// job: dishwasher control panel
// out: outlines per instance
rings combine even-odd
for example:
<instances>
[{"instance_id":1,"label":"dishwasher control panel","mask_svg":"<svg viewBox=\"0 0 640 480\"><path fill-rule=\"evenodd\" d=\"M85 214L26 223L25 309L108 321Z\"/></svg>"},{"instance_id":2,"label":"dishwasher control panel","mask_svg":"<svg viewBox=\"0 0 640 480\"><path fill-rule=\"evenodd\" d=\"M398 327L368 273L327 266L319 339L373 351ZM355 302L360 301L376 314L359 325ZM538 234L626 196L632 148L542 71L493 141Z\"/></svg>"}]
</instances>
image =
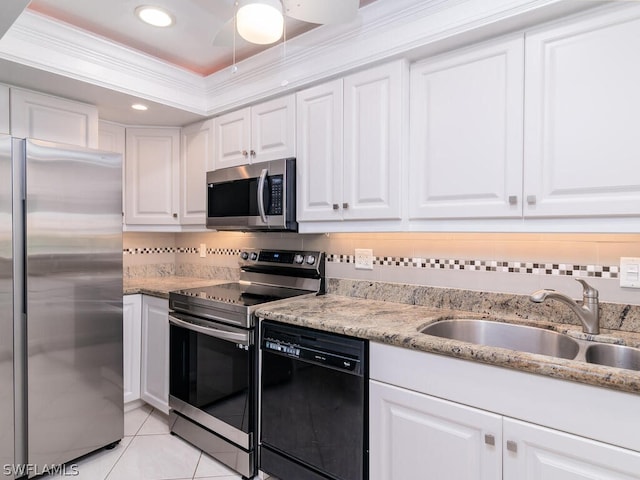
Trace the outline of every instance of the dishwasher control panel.
<instances>
[{"instance_id":1,"label":"dishwasher control panel","mask_svg":"<svg viewBox=\"0 0 640 480\"><path fill-rule=\"evenodd\" d=\"M262 327L262 340L261 344L263 352L268 352L327 367L359 374L362 366L366 341L295 326L263 322Z\"/></svg>"}]
</instances>

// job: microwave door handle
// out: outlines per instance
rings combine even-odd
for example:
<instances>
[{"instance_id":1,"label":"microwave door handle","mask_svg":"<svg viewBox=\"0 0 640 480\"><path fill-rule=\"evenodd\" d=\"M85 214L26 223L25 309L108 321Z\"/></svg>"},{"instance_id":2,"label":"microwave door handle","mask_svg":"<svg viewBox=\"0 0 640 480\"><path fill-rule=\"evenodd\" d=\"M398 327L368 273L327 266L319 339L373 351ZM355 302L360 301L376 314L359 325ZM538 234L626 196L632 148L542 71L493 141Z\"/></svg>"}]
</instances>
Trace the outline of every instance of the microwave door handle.
<instances>
[{"instance_id":1,"label":"microwave door handle","mask_svg":"<svg viewBox=\"0 0 640 480\"><path fill-rule=\"evenodd\" d=\"M266 178L268 173L268 169L262 169L259 179L258 186L258 193L257 191L258 199L258 208L261 219L264 224L267 224L267 218L265 210L264 199L264 190Z\"/></svg>"},{"instance_id":2,"label":"microwave door handle","mask_svg":"<svg viewBox=\"0 0 640 480\"><path fill-rule=\"evenodd\" d=\"M178 327L185 328L185 329L223 340L236 342L237 343L248 346L250 342L248 334L242 333L231 332L207 326L201 326L175 317L171 315L169 317L169 323Z\"/></svg>"}]
</instances>

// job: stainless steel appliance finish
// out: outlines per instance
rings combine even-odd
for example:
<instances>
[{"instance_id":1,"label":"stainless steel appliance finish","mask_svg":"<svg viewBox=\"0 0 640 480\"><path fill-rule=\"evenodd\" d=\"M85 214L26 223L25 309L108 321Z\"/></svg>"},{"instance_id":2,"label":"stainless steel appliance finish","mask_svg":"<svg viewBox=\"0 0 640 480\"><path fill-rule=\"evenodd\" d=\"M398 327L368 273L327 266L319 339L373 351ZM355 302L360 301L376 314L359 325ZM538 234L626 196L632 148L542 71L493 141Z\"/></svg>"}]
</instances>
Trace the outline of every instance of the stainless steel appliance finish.
<instances>
[{"instance_id":1,"label":"stainless steel appliance finish","mask_svg":"<svg viewBox=\"0 0 640 480\"><path fill-rule=\"evenodd\" d=\"M14 387L13 338L13 278L12 195L11 142L10 137L0 135L0 383L1 387L0 392L0 465L14 464Z\"/></svg>"},{"instance_id":2,"label":"stainless steel appliance finish","mask_svg":"<svg viewBox=\"0 0 640 480\"><path fill-rule=\"evenodd\" d=\"M170 292L170 425L171 430L248 478L256 474L257 428L257 344L254 312L261 305L303 295L313 295L324 292L324 255L319 252L309 252L274 250L246 250L241 252L239 261L241 269L240 282Z\"/></svg>"},{"instance_id":3,"label":"stainless steel appliance finish","mask_svg":"<svg viewBox=\"0 0 640 480\"><path fill-rule=\"evenodd\" d=\"M207 227L218 230L226 230L297 231L296 212L296 175L294 158L289 158L215 170L207 173Z\"/></svg>"},{"instance_id":4,"label":"stainless steel appliance finish","mask_svg":"<svg viewBox=\"0 0 640 480\"><path fill-rule=\"evenodd\" d=\"M121 221L121 155L34 140L12 139L14 200L12 209L14 238L24 237L24 242L14 243L13 269L19 278L14 278L13 300L18 306L13 317L15 346L16 409L16 459L7 463L46 466L62 464L120 440L124 436L122 369L122 244ZM7 229L3 213L2 230ZM39 472L32 467L29 476Z\"/></svg>"}]
</instances>

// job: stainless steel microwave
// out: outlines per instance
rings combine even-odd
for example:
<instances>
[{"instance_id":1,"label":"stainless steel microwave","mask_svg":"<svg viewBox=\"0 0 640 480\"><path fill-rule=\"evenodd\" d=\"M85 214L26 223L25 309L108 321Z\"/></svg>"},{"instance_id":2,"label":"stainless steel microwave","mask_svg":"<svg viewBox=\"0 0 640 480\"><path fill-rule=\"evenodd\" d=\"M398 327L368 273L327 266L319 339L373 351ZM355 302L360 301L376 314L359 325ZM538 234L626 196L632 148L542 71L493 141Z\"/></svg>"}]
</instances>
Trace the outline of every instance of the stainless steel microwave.
<instances>
[{"instance_id":1,"label":"stainless steel microwave","mask_svg":"<svg viewBox=\"0 0 640 480\"><path fill-rule=\"evenodd\" d=\"M207 228L219 230L297 231L298 227L296 220L296 175L294 157L241 166L225 168L207 172Z\"/></svg>"}]
</instances>

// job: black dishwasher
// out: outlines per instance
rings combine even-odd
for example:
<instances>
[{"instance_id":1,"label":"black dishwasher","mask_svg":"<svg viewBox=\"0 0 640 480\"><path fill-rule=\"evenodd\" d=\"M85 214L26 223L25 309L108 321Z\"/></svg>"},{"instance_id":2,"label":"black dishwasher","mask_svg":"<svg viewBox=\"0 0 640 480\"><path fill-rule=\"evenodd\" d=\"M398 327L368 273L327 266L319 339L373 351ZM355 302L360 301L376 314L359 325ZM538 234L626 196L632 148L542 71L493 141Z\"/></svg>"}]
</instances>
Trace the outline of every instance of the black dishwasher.
<instances>
[{"instance_id":1,"label":"black dishwasher","mask_svg":"<svg viewBox=\"0 0 640 480\"><path fill-rule=\"evenodd\" d=\"M368 355L368 343L364 340L263 320L261 340L260 437L259 469L282 480L364 480L368 478L368 431L367 427L368 377L367 359Z\"/></svg>"}]
</instances>

